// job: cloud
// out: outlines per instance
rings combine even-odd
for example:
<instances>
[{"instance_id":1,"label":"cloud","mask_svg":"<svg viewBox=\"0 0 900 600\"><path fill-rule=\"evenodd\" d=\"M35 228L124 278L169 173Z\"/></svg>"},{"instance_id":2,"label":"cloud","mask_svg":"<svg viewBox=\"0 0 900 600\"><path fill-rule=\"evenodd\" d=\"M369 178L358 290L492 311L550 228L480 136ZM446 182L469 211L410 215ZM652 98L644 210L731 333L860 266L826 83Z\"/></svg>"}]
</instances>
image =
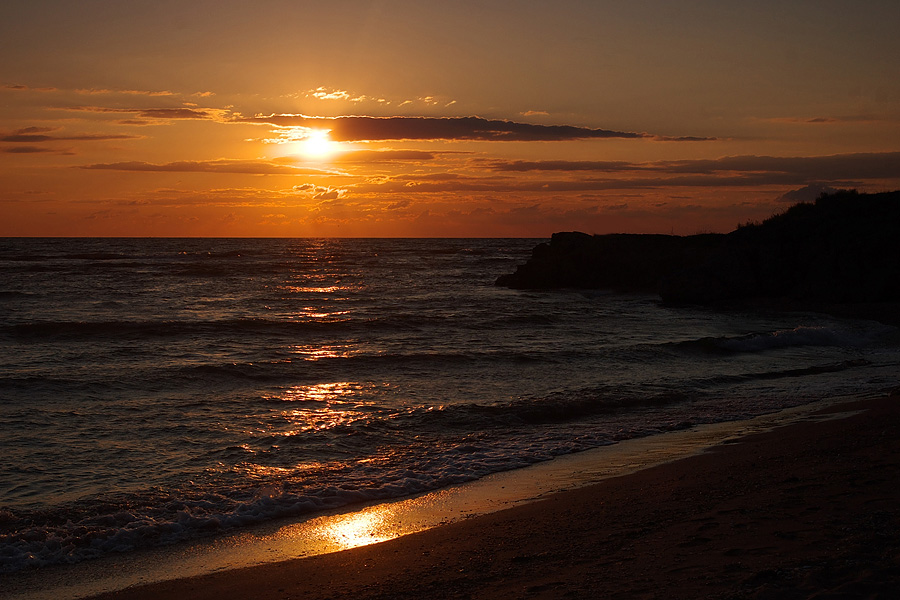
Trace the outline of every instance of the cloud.
<instances>
[{"instance_id":1,"label":"cloud","mask_svg":"<svg viewBox=\"0 0 900 600\"><path fill-rule=\"evenodd\" d=\"M185 108L158 108L154 109L143 109L136 112L141 117L151 119L210 119L214 117L209 111Z\"/></svg>"},{"instance_id":2,"label":"cloud","mask_svg":"<svg viewBox=\"0 0 900 600\"><path fill-rule=\"evenodd\" d=\"M328 190L315 194L312 198L319 200L331 200L338 199L341 194L341 190Z\"/></svg>"},{"instance_id":3,"label":"cloud","mask_svg":"<svg viewBox=\"0 0 900 600\"><path fill-rule=\"evenodd\" d=\"M422 96L411 98L388 98L363 94L341 89L319 86L319 87L285 95L289 98L302 98L340 106L349 104L358 105L366 104L375 107L381 108L392 106L399 108L410 108L415 106L436 107L450 107L458 102L447 97L429 96Z\"/></svg>"},{"instance_id":4,"label":"cloud","mask_svg":"<svg viewBox=\"0 0 900 600\"><path fill-rule=\"evenodd\" d=\"M549 171L583 171L606 172L619 172L627 170L635 170L644 168L638 163L632 163L624 161L565 161L561 160L529 161L515 160L517 161L482 161L489 165L490 170L506 172Z\"/></svg>"},{"instance_id":5,"label":"cloud","mask_svg":"<svg viewBox=\"0 0 900 600\"><path fill-rule=\"evenodd\" d=\"M719 138L713 137L689 136L653 136L653 141L666 142L695 142L718 141Z\"/></svg>"},{"instance_id":6,"label":"cloud","mask_svg":"<svg viewBox=\"0 0 900 600\"><path fill-rule=\"evenodd\" d=\"M357 187L357 191L373 193L455 193L474 192L523 193L578 192L672 188L729 188L775 186L831 185L837 187L854 187L863 181L900 180L900 152L804 157L737 156L706 160L663 161L639 163L623 161L473 161L473 165L482 164L497 175L481 177L407 175L371 180ZM526 171L572 173L568 178L563 175L551 179L549 175L528 177L505 175L510 172L521 173Z\"/></svg>"},{"instance_id":7,"label":"cloud","mask_svg":"<svg viewBox=\"0 0 900 600\"><path fill-rule=\"evenodd\" d=\"M55 152L55 150L48 148L44 148L33 146L18 146L14 147L6 148L0 150L5 153L16 154L27 154L34 153Z\"/></svg>"},{"instance_id":8,"label":"cloud","mask_svg":"<svg viewBox=\"0 0 900 600\"><path fill-rule=\"evenodd\" d=\"M314 200L335 200L343 197L347 191L346 189L315 185L307 183L299 185L293 187L293 191L310 195Z\"/></svg>"},{"instance_id":9,"label":"cloud","mask_svg":"<svg viewBox=\"0 0 900 600\"><path fill-rule=\"evenodd\" d=\"M391 210L397 210L407 208L412 204L412 201L408 199L403 199L387 204L385 207L386 209Z\"/></svg>"},{"instance_id":10,"label":"cloud","mask_svg":"<svg viewBox=\"0 0 900 600\"><path fill-rule=\"evenodd\" d=\"M28 134L45 133L57 130L60 128L58 127L44 127L30 126L15 131L14 134Z\"/></svg>"},{"instance_id":11,"label":"cloud","mask_svg":"<svg viewBox=\"0 0 900 600\"><path fill-rule=\"evenodd\" d=\"M267 189L257 185L253 187L231 188L217 188L205 190L192 190L167 188L143 189L132 196L120 199L114 202L118 206L154 206L158 207L169 206L249 206L292 207L297 205L297 193L291 189ZM108 200L90 198L81 202L87 204L106 204Z\"/></svg>"},{"instance_id":12,"label":"cloud","mask_svg":"<svg viewBox=\"0 0 900 600\"><path fill-rule=\"evenodd\" d=\"M52 131L54 129L46 128L29 127L0 137L0 142L15 143L37 143L59 141L102 141L132 139L141 139L142 136L123 134L84 134L68 136L62 136L46 135L44 132Z\"/></svg>"},{"instance_id":13,"label":"cloud","mask_svg":"<svg viewBox=\"0 0 900 600\"><path fill-rule=\"evenodd\" d=\"M897 178L900 174L900 152L889 152L885 153L860 153L805 157L738 156L707 160L694 160L672 161L656 163L659 169L671 173L695 173L740 172L784 174L809 179L828 181L847 179L868 179Z\"/></svg>"},{"instance_id":14,"label":"cloud","mask_svg":"<svg viewBox=\"0 0 900 600\"><path fill-rule=\"evenodd\" d=\"M360 150L358 151L350 151L337 155L333 160L334 162L347 163L373 163L403 161L426 161L435 159L437 153L433 152L414 150Z\"/></svg>"},{"instance_id":15,"label":"cloud","mask_svg":"<svg viewBox=\"0 0 900 600\"><path fill-rule=\"evenodd\" d=\"M776 201L794 204L804 202L810 202L815 200L823 194L830 194L838 191L834 188L826 185L815 183L817 184L810 184L802 188L790 191L780 196Z\"/></svg>"},{"instance_id":16,"label":"cloud","mask_svg":"<svg viewBox=\"0 0 900 600\"><path fill-rule=\"evenodd\" d=\"M48 92L54 92L58 91L58 88L52 87L33 87L25 85L17 84L5 84L1 89L5 89L17 91L25 91Z\"/></svg>"},{"instance_id":17,"label":"cloud","mask_svg":"<svg viewBox=\"0 0 900 600\"><path fill-rule=\"evenodd\" d=\"M320 100L342 100L356 103L374 99L364 95L352 95L349 91L331 89L324 87L320 87L308 91L303 94L307 97L311 97Z\"/></svg>"},{"instance_id":18,"label":"cloud","mask_svg":"<svg viewBox=\"0 0 900 600\"><path fill-rule=\"evenodd\" d=\"M407 175L403 177L403 179L410 182L429 181L455 181L464 179L464 176L456 173L429 173L431 174L415 175ZM476 178L467 178L471 180Z\"/></svg>"},{"instance_id":19,"label":"cloud","mask_svg":"<svg viewBox=\"0 0 900 600\"><path fill-rule=\"evenodd\" d=\"M555 141L614 138L637 139L651 137L644 133L624 132L564 125L540 125L501 120L491 120L478 117L376 117L366 116L314 117L290 114L273 114L268 116L238 117L234 121L269 124L279 127L300 127L329 130L331 139L340 142L361 141L446 140L505 141Z\"/></svg>"},{"instance_id":20,"label":"cloud","mask_svg":"<svg viewBox=\"0 0 900 600\"><path fill-rule=\"evenodd\" d=\"M323 170L295 167L263 161L221 159L209 161L179 161L161 164L157 164L138 161L84 165L78 168L90 170L108 170L146 172L183 172L206 173L252 174L267 175L314 175L331 174Z\"/></svg>"},{"instance_id":21,"label":"cloud","mask_svg":"<svg viewBox=\"0 0 900 600\"><path fill-rule=\"evenodd\" d=\"M144 119L161 120L184 119L215 120L223 120L227 111L221 109L201 108L203 109L181 107L167 108L114 108L98 106L72 106L66 110L90 112L124 114L135 115Z\"/></svg>"},{"instance_id":22,"label":"cloud","mask_svg":"<svg viewBox=\"0 0 900 600\"><path fill-rule=\"evenodd\" d=\"M639 171L650 173L697 175L744 174L781 180L786 177L802 183L809 181L838 181L846 179L887 179L900 177L900 152L862 153L806 157L736 156L713 159L698 159L636 163L624 161L481 161L489 170L497 172L554 171L588 171L602 173L621 173Z\"/></svg>"},{"instance_id":23,"label":"cloud","mask_svg":"<svg viewBox=\"0 0 900 600\"><path fill-rule=\"evenodd\" d=\"M83 95L113 95L117 94L147 96L175 96L175 93L167 90L160 91L138 90L128 90L100 89L91 88L87 89L75 89L75 93Z\"/></svg>"},{"instance_id":24,"label":"cloud","mask_svg":"<svg viewBox=\"0 0 900 600\"><path fill-rule=\"evenodd\" d=\"M804 125L822 125L846 123L872 123L881 122L887 119L868 115L846 115L844 116L828 116L806 117L778 117L757 119L761 121L771 123L780 123Z\"/></svg>"},{"instance_id":25,"label":"cloud","mask_svg":"<svg viewBox=\"0 0 900 600\"><path fill-rule=\"evenodd\" d=\"M175 97L188 95L194 97L206 97L215 96L214 92L208 91L194 92L189 94L167 90L110 89L111 88L76 88L36 87L20 84L6 84L0 86L0 90L6 89L17 91L52 92L75 94L82 96L135 96L158 97Z\"/></svg>"}]
</instances>

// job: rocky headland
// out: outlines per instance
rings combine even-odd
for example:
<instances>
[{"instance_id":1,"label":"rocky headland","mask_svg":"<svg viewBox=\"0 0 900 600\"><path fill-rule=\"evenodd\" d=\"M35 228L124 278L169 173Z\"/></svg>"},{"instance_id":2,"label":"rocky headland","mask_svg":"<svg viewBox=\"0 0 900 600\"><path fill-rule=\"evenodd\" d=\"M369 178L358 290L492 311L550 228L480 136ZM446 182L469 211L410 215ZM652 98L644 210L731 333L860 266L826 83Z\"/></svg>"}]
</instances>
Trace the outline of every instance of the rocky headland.
<instances>
[{"instance_id":1,"label":"rocky headland","mask_svg":"<svg viewBox=\"0 0 900 600\"><path fill-rule=\"evenodd\" d=\"M841 191L820 196L814 203L799 203L760 223L744 225L727 234L706 234L687 236L640 234L589 235L577 232L555 233L549 242L535 246L531 258L514 273L497 278L496 285L520 289L574 288L657 293L666 303L723 306L747 303L780 303L793 307L810 307L900 303L900 191L871 194Z\"/></svg>"}]
</instances>

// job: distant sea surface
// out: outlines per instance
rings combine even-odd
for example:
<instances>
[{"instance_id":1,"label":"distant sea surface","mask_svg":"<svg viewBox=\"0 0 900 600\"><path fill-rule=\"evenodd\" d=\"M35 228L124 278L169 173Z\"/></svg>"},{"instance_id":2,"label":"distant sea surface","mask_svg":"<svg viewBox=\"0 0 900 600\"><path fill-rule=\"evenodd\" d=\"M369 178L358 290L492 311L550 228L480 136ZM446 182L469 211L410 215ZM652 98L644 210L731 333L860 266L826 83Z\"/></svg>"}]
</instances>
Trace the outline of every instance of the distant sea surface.
<instances>
[{"instance_id":1,"label":"distant sea surface","mask_svg":"<svg viewBox=\"0 0 900 600\"><path fill-rule=\"evenodd\" d=\"M493 280L526 260L536 239L0 239L0 574L209 536L280 517L301 516L362 501L388 499L459 483L577 451L703 423L734 420L834 396L873 396L900 384L900 335L896 328L869 321L843 320L818 314L725 312L663 306L654 296L572 291L531 292L494 287Z\"/></svg>"}]
</instances>

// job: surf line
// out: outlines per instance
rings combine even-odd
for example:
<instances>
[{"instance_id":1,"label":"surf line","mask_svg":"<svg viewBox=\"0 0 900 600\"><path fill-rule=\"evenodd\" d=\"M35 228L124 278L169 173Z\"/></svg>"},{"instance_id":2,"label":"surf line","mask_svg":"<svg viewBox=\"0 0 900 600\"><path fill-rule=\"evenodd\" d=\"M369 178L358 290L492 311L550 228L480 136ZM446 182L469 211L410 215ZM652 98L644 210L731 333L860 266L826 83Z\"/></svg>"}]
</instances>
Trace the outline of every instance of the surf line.
<instances>
[{"instance_id":1,"label":"surf line","mask_svg":"<svg viewBox=\"0 0 900 600\"><path fill-rule=\"evenodd\" d=\"M850 416L860 411L837 412L821 415L812 413L859 398L838 397L790 408L744 420L699 425L690 428L631 439L559 457L519 469L495 473L473 481L409 497L365 504L350 511L338 510L297 521L280 520L209 540L201 540L168 548L145 550L76 564L14 575L8 583L9 600L73 600L142 584L164 581L324 554L380 542L537 500L552 494L575 489L704 452L720 444L738 442L742 437L803 421L819 421Z\"/></svg>"}]
</instances>

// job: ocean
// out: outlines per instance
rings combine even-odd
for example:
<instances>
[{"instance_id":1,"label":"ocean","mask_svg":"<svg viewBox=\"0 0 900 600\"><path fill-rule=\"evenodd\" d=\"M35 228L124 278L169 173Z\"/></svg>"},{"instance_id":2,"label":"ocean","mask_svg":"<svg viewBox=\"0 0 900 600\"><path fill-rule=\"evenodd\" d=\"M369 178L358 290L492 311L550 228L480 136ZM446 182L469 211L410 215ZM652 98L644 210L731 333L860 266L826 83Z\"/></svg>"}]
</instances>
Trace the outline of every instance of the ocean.
<instances>
[{"instance_id":1,"label":"ocean","mask_svg":"<svg viewBox=\"0 0 900 600\"><path fill-rule=\"evenodd\" d=\"M592 448L708 423L738 420L830 397L871 397L900 385L900 332L893 326L814 313L727 311L665 306L655 296L594 291L518 291L493 286L494 280L526 260L539 240L525 239L4 239L0 246L0 575L228 534L257 524L433 490Z\"/></svg>"}]
</instances>

